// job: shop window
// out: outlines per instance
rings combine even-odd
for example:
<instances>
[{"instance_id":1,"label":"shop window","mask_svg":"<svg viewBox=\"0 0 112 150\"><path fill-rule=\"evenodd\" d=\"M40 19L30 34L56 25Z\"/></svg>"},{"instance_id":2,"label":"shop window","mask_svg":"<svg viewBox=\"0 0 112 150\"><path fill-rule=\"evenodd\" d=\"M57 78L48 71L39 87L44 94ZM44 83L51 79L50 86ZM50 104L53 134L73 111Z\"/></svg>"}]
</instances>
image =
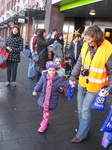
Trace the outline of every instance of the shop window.
<instances>
[{"instance_id":1,"label":"shop window","mask_svg":"<svg viewBox=\"0 0 112 150\"><path fill-rule=\"evenodd\" d=\"M104 32L105 39L106 39L112 43L112 29L108 28L105 28L105 34Z\"/></svg>"}]
</instances>

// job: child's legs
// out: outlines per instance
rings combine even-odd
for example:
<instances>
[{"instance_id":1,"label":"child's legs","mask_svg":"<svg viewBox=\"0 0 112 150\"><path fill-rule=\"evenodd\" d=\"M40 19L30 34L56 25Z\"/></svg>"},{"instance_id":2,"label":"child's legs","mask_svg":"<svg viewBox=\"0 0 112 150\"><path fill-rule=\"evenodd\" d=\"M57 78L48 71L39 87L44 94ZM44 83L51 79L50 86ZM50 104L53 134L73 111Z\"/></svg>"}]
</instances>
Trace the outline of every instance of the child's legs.
<instances>
[{"instance_id":1,"label":"child's legs","mask_svg":"<svg viewBox=\"0 0 112 150\"><path fill-rule=\"evenodd\" d=\"M43 120L48 122L50 117L50 111L43 111Z\"/></svg>"}]
</instances>

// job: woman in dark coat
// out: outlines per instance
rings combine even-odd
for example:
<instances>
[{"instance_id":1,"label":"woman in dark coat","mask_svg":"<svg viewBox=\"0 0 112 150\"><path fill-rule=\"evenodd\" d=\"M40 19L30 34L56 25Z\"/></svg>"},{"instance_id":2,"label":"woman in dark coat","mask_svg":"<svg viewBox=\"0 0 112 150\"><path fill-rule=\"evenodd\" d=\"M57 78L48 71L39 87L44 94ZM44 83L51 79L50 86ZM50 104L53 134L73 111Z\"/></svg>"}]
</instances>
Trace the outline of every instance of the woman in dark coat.
<instances>
[{"instance_id":1,"label":"woman in dark coat","mask_svg":"<svg viewBox=\"0 0 112 150\"><path fill-rule=\"evenodd\" d=\"M47 46L51 45L54 41L55 35L56 34L52 34L51 38L48 42L48 40L46 40L46 30L44 29L40 29L38 34L37 41L37 53L40 54L39 57L39 59L37 63L36 75L37 81L38 81L40 77L43 70L45 70L45 65L48 60L48 53ZM44 48L44 50L41 54L41 52Z\"/></svg>"},{"instance_id":2,"label":"woman in dark coat","mask_svg":"<svg viewBox=\"0 0 112 150\"><path fill-rule=\"evenodd\" d=\"M23 49L23 40L20 35L20 30L18 26L16 25L14 25L11 30L11 35L7 38L5 48L6 51L9 52L9 55L7 63L8 64L7 67L7 80L6 85L7 87L10 86L10 85L12 81L12 86L14 86L15 88L16 84L17 68L18 64L20 61L20 51L24 50Z\"/></svg>"}]
</instances>

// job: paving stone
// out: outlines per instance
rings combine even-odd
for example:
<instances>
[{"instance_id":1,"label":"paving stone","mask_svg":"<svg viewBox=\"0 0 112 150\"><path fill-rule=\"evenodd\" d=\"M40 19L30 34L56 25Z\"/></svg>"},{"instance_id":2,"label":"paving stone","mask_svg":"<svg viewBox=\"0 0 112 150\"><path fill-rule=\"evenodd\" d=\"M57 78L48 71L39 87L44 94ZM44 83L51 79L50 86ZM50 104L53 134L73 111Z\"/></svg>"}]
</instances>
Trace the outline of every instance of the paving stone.
<instances>
[{"instance_id":1,"label":"paving stone","mask_svg":"<svg viewBox=\"0 0 112 150\"><path fill-rule=\"evenodd\" d=\"M19 144L18 140L7 140L9 141L4 141L0 142L0 150L13 150L19 148L20 148L20 144Z\"/></svg>"}]
</instances>

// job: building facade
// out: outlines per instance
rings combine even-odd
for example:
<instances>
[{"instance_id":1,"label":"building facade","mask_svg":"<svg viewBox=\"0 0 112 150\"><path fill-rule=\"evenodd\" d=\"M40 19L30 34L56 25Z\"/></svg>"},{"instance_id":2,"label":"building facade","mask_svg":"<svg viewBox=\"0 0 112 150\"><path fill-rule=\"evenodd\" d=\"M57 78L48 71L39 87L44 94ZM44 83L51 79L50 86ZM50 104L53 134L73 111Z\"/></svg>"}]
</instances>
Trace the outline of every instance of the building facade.
<instances>
[{"instance_id":1,"label":"building facade","mask_svg":"<svg viewBox=\"0 0 112 150\"><path fill-rule=\"evenodd\" d=\"M108 0L86 0L86 2L82 0L65 0L13 0L0 0L1 9L0 10L0 35L4 37L5 41L7 37L10 33L10 28L15 24L19 25L22 37L23 37L25 43L29 43L30 38L31 36L37 28L45 28L47 32L47 34L52 31L50 30L53 28L57 28L58 31L64 33L64 40L67 46L70 43L74 35L82 35L84 30L89 26L93 24L99 25L105 33L105 37L111 41L112 41L112 18L111 13L112 1ZM90 12L96 14L92 15L91 16ZM104 5L106 11L104 11Z\"/></svg>"}]
</instances>

